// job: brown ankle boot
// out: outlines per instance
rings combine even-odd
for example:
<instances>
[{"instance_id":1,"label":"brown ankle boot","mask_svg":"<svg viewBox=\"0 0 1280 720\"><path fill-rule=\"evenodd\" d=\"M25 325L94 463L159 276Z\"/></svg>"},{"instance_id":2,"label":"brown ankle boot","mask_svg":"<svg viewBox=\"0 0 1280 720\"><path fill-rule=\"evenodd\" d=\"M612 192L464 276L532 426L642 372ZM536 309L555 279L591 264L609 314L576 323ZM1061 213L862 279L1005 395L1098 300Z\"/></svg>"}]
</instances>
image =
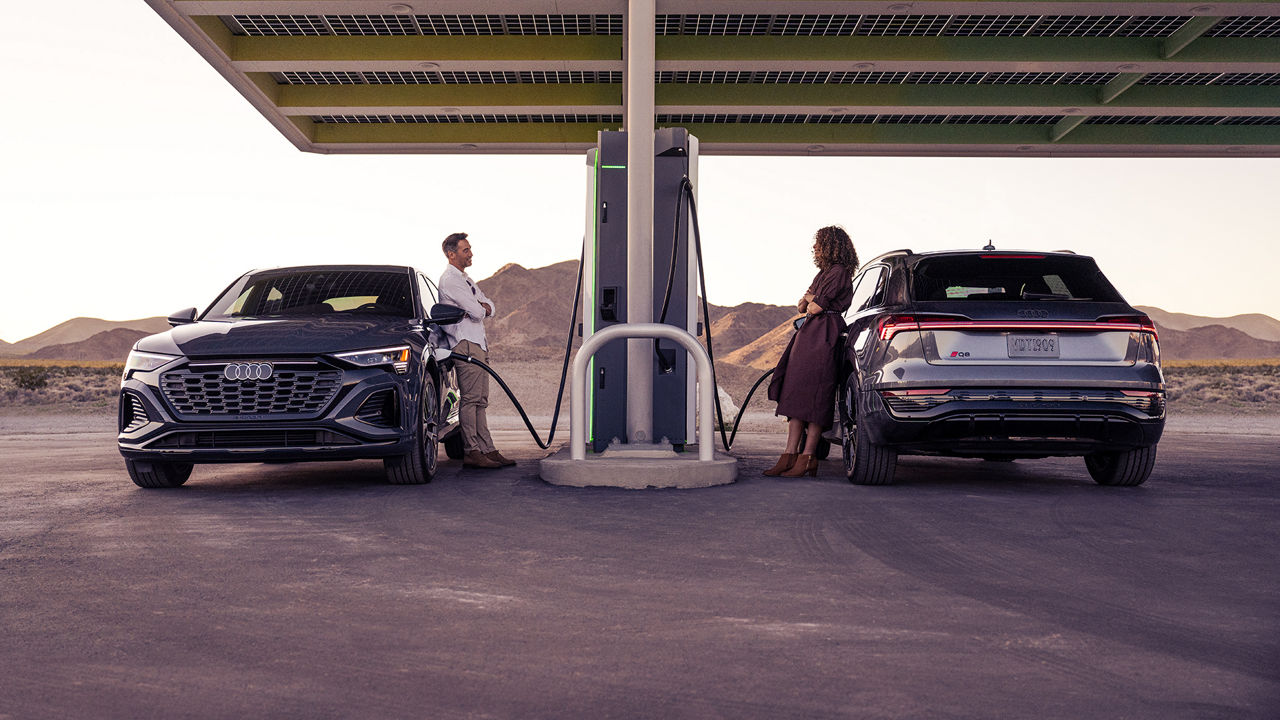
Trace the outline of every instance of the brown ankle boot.
<instances>
[{"instance_id":1,"label":"brown ankle boot","mask_svg":"<svg viewBox=\"0 0 1280 720\"><path fill-rule=\"evenodd\" d=\"M772 468L768 469L762 473L766 476L778 476L790 469L799 455L790 453L783 453L780 457L777 463Z\"/></svg>"},{"instance_id":2,"label":"brown ankle boot","mask_svg":"<svg viewBox=\"0 0 1280 720\"><path fill-rule=\"evenodd\" d=\"M818 459L812 455L805 454L801 454L796 457L795 462L788 471L781 473L780 477L789 477L793 478L807 475L816 477L818 466Z\"/></svg>"}]
</instances>

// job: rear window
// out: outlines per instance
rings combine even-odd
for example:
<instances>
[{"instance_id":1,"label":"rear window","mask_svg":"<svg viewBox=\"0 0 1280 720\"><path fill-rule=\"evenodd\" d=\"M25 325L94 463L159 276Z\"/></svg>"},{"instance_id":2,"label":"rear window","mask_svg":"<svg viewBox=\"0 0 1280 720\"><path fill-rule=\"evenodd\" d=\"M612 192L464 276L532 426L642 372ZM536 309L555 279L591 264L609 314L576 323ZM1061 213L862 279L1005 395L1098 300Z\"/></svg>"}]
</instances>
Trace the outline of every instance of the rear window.
<instances>
[{"instance_id":1,"label":"rear window","mask_svg":"<svg viewBox=\"0 0 1280 720\"><path fill-rule=\"evenodd\" d=\"M302 316L340 314L376 314L413 317L413 307L409 274L405 272L333 270L257 274L243 278L226 291L207 312L203 319L229 319L245 317Z\"/></svg>"},{"instance_id":2,"label":"rear window","mask_svg":"<svg viewBox=\"0 0 1280 720\"><path fill-rule=\"evenodd\" d=\"M926 258L916 264L913 273L913 298L918 301L958 300L963 301L1076 301L1122 302L1122 298L1089 257L1043 256L957 255Z\"/></svg>"}]
</instances>

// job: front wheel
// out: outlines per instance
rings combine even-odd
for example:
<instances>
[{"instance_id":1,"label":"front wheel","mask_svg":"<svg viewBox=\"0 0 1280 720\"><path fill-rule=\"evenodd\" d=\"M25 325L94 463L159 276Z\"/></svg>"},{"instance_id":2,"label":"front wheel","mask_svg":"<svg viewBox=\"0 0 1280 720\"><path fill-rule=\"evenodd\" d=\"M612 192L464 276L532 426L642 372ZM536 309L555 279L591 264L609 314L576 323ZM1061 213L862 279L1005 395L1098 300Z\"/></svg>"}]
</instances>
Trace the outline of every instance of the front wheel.
<instances>
[{"instance_id":1,"label":"front wheel","mask_svg":"<svg viewBox=\"0 0 1280 720\"><path fill-rule=\"evenodd\" d=\"M891 448L884 445L872 442L864 424L856 423L856 392L854 388L846 386L844 401L841 414L841 433L843 463L846 476L851 483L861 485L887 485L893 483L896 466L897 453Z\"/></svg>"},{"instance_id":2,"label":"front wheel","mask_svg":"<svg viewBox=\"0 0 1280 720\"><path fill-rule=\"evenodd\" d=\"M147 488L172 488L182 486L189 478L193 469L193 464L189 463L155 462L125 459L126 468L133 482L140 487Z\"/></svg>"},{"instance_id":3,"label":"front wheel","mask_svg":"<svg viewBox=\"0 0 1280 720\"><path fill-rule=\"evenodd\" d=\"M439 442L438 433L440 408L438 391L434 379L429 377L424 380L420 409L411 450L404 455L384 459L384 468L388 482L395 484L423 484L431 481L437 469Z\"/></svg>"},{"instance_id":4,"label":"front wheel","mask_svg":"<svg viewBox=\"0 0 1280 720\"><path fill-rule=\"evenodd\" d=\"M1138 486L1145 482L1153 469L1156 455L1156 445L1127 451L1092 453L1084 457L1086 467L1097 484L1108 486Z\"/></svg>"}]
</instances>

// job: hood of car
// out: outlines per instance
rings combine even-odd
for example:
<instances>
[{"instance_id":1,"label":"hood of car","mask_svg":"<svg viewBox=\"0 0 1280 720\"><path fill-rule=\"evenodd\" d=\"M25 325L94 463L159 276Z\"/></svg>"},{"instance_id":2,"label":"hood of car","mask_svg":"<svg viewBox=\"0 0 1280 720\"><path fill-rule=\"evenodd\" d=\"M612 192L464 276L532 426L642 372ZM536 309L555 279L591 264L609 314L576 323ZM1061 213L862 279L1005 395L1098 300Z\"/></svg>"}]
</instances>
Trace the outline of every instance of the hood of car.
<instances>
[{"instance_id":1,"label":"hood of car","mask_svg":"<svg viewBox=\"0 0 1280 720\"><path fill-rule=\"evenodd\" d=\"M384 347L405 343L419 328L406 319L364 316L339 318L327 317L245 319L233 321L205 321L175 327L171 330L141 339L136 348L141 351L185 356L196 358L229 357L268 357L305 356Z\"/></svg>"}]
</instances>

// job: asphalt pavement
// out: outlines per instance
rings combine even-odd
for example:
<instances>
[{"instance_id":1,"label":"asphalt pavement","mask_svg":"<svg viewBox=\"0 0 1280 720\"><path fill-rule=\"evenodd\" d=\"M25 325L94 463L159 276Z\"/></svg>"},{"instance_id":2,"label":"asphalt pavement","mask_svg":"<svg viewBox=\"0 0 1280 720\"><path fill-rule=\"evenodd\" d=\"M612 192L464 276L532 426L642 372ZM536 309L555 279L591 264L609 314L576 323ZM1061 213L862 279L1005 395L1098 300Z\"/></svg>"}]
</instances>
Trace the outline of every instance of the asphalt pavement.
<instances>
[{"instance_id":1,"label":"asphalt pavement","mask_svg":"<svg viewBox=\"0 0 1280 720\"><path fill-rule=\"evenodd\" d=\"M782 480L759 475L775 460L781 436L756 432L738 438L739 482L698 490L581 489L548 485L536 477L541 451L515 431L500 432L500 447L520 464L482 472L444 461L436 481L424 486L388 486L378 462L199 466L183 489L142 490L129 483L111 433L80 419L0 427L0 718L815 718L1280 718L1280 448L1274 435L1205 433L1194 422L1170 427L1150 481L1138 488L1102 488L1091 481L1078 458L1005 463L904 457L894 487L852 487L830 461L814 479Z\"/></svg>"}]
</instances>

